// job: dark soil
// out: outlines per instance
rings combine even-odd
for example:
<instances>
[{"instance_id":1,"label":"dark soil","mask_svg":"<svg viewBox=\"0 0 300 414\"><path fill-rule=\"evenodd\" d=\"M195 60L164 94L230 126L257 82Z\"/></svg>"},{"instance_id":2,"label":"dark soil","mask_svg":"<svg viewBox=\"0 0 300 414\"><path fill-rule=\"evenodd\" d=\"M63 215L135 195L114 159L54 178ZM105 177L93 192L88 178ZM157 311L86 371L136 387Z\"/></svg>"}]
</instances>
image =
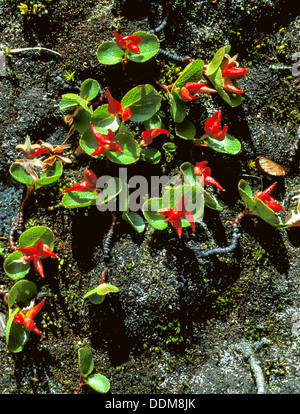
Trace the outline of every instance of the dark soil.
<instances>
[{"instance_id":1,"label":"dark soil","mask_svg":"<svg viewBox=\"0 0 300 414\"><path fill-rule=\"evenodd\" d=\"M114 28L125 34L157 27L169 11L168 25L158 34L162 48L179 55L210 60L216 50L226 44L232 44L232 55L238 53L241 67L250 67L249 73L240 83L245 90L241 107L231 108L216 96L201 100L203 106L191 105L191 113L202 125L212 108L222 108L223 122L229 126L230 133L242 142L242 153L231 156L192 146L190 142L174 138L180 149L174 156L163 158L163 172L174 176L182 162L208 160L214 176L227 189L225 193L214 191L224 209L220 213L206 208L204 218L205 228L199 224L196 235L185 229L181 241L172 228L162 232L147 228L144 234L138 234L124 221L120 220L113 241L108 273L109 282L119 287L120 293L111 295L100 305L93 305L81 299L86 292L99 284L100 275L106 265L103 256L103 243L111 222L111 216L94 208L67 210L61 204L63 189L81 178L84 170L90 167L98 176L117 172L116 166L98 162L87 155L75 156L79 135L75 133L70 139L72 164L64 166L64 173L58 183L41 189L30 198L25 211L25 229L39 224L51 228L56 238L55 250L60 260L45 260L45 279L30 276L38 286L38 299L46 298L45 305L36 322L43 332L41 337L33 334L21 353L13 354L7 350L2 323L8 318L7 305L0 300L0 394L72 394L79 383L77 349L85 345L93 351L95 370L110 379L112 394L257 394L257 385L247 360L235 347L243 341L253 345L265 338L270 342L254 352L264 375L266 394L298 394L300 390L299 346L300 342L299 264L300 240L298 228L281 230L272 228L259 218L245 217L240 225L242 234L237 248L231 253L199 259L200 251L212 247L226 247L231 241L230 223L243 208L237 189L237 182L244 177L257 190L274 182L253 168L253 161L259 154L285 166L290 171L287 176L278 180L276 199L282 201L289 192L299 188L299 151L293 153L300 117L299 94L299 78L292 73L293 55L300 50L299 28L300 24L296 2L287 0L216 1L176 1L167 9L165 2L93 0L62 0L42 1L49 13L40 16L20 15L18 1L0 0L0 46L2 50L41 46L59 52L61 57L46 51L30 51L6 57L6 75L0 77L0 175L0 211L3 260L8 253L6 241L26 189L9 175L9 165L21 155L14 149L29 135L33 143L39 139L55 144L65 142L68 130L59 107L61 95L68 92L78 93L82 80L95 78L103 89L109 86L113 96L123 96L133 85L124 77L120 66L105 67L97 61L96 51L102 41L111 39ZM176 68L185 66L158 55L141 68L135 64L128 65L128 74L137 84L176 79ZM160 175L161 167L139 162L128 174ZM0 274L0 285L8 289L14 284L2 270ZM66 80L66 71L74 74L74 80ZM172 127L172 121L165 117L166 127ZM87 387L81 393L92 393Z\"/></svg>"}]
</instances>

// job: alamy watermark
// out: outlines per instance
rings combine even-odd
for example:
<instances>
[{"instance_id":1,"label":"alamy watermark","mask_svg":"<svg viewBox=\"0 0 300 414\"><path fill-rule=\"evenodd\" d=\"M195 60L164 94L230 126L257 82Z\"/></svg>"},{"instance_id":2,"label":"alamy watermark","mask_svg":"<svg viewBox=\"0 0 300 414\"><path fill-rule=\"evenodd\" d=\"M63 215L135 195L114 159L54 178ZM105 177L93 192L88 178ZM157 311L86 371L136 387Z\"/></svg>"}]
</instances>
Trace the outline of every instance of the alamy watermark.
<instances>
[{"instance_id":1,"label":"alamy watermark","mask_svg":"<svg viewBox=\"0 0 300 414\"><path fill-rule=\"evenodd\" d=\"M185 175L182 179L179 175L170 178L167 176L151 176L148 182L145 176L135 175L127 179L127 168L119 168L119 175L116 181L113 177L106 175L99 177L97 181L97 188L102 189L97 199L96 205L99 211L129 211L133 212L142 211L150 211L154 212L161 208L177 208L180 212L180 200L185 196L185 201L184 208L191 211L196 214L195 221L201 221L203 217L204 205L204 182L203 177L197 177L196 183L192 185ZM118 192L118 186L122 182L122 190ZM113 196L118 193L118 198ZM110 202L103 202L108 199ZM151 200L148 202L144 201Z\"/></svg>"},{"instance_id":2,"label":"alamy watermark","mask_svg":"<svg viewBox=\"0 0 300 414\"><path fill-rule=\"evenodd\" d=\"M299 76L300 76L300 52L297 52L292 55L292 61L296 61L295 62L292 66L292 75L296 77Z\"/></svg>"},{"instance_id":3,"label":"alamy watermark","mask_svg":"<svg viewBox=\"0 0 300 414\"><path fill-rule=\"evenodd\" d=\"M0 52L0 76L6 76L6 69L5 58L5 54L4 52Z\"/></svg>"}]
</instances>

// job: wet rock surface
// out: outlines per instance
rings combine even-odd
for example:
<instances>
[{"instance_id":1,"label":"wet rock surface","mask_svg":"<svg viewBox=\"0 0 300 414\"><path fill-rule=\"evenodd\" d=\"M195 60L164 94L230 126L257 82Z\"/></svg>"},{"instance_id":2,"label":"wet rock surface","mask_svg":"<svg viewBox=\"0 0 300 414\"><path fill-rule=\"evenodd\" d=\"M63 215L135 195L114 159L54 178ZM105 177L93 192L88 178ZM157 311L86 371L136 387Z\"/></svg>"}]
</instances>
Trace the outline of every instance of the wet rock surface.
<instances>
[{"instance_id":1,"label":"wet rock surface","mask_svg":"<svg viewBox=\"0 0 300 414\"><path fill-rule=\"evenodd\" d=\"M249 67L250 71L241 83L245 91L241 107L231 108L216 96L203 99L201 108L191 104L191 114L198 117L200 124L218 108L222 108L223 122L242 143L242 152L235 156L220 154L205 148L192 150L189 142L176 141L182 150L164 163L165 173L175 175L181 162L208 159L215 176L227 191L215 193L224 209L220 212L205 209L204 226L198 225L196 236L186 229L180 241L171 227L162 232L147 228L144 234L138 234L125 222L120 220L113 241L108 269L109 282L120 288L119 294L113 294L98 307L82 300L84 293L98 284L105 265L102 246L111 222L110 213L100 213L96 208L67 210L60 204L64 187L79 179L87 167L98 175L116 173L117 167L100 163L85 155L75 156L79 136L70 137L72 164L64 167L64 173L59 183L43 188L30 198L25 210L25 229L39 224L52 228L59 261L48 261L45 265L46 280L36 280L39 298L45 298L46 302L38 321L44 334L40 337L32 336L20 355L7 352L3 328L8 309L2 298L0 304L0 392L4 394L32 394L73 393L78 383L77 349L83 345L92 349L96 370L111 380L111 393L156 394L257 394L257 384L246 359L235 345L245 341L252 346L265 338L269 343L253 351L263 373L266 394L298 394L300 390L299 363L300 332L299 283L299 263L300 241L298 229L278 230L253 217L243 218L238 246L232 253L200 258L200 252L212 247L229 245L232 234L230 222L244 208L237 191L237 182L243 177L258 190L273 183L250 165L257 155L263 155L285 166L290 173L278 182L277 199L282 201L288 192L299 188L299 151L291 157L299 125L299 79L291 73L292 55L299 51L299 17L293 1L175 1L169 10L168 25L158 34L162 48L179 55L209 60L217 49L225 44L231 44L233 54L238 53L242 67ZM82 81L89 77L97 79L102 88L109 86L118 96L132 87L119 67L103 67L96 59L97 48L103 40L110 40L116 27L125 34L157 27L166 16L165 2L135 1L76 1L54 0L46 4L49 14L41 16L21 16L15 2L0 0L1 49L41 46L58 52L61 56L45 51L22 52L6 58L6 75L0 77L0 166L1 170L0 197L1 237L7 237L24 194L24 187L9 176L9 166L20 154L14 148L29 135L33 143L39 139L55 144L64 142L68 133L59 104L62 93L78 92ZM141 83L156 77L174 76L176 67L183 65L158 55L141 70L132 64L129 72ZM128 174L160 174L160 167L137 164ZM8 289L14 284L2 270L0 274L0 285ZM66 80L66 72L74 74L74 80Z\"/></svg>"}]
</instances>

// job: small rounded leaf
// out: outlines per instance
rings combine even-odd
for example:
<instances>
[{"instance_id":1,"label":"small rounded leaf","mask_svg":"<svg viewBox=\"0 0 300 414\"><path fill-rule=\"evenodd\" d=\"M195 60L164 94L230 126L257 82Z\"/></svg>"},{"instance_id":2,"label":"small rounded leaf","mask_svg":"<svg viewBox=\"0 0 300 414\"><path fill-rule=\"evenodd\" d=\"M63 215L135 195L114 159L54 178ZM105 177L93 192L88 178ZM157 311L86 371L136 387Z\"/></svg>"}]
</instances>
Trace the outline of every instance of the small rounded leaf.
<instances>
[{"instance_id":1,"label":"small rounded leaf","mask_svg":"<svg viewBox=\"0 0 300 414\"><path fill-rule=\"evenodd\" d=\"M29 229L22 233L19 239L19 245L23 248L31 246L35 246L38 241L40 240L45 244L49 246L51 250L53 250L54 244L54 237L52 231L48 228L44 226L37 226Z\"/></svg>"},{"instance_id":2,"label":"small rounded leaf","mask_svg":"<svg viewBox=\"0 0 300 414\"><path fill-rule=\"evenodd\" d=\"M241 149L241 145L240 141L233 137L228 134L226 134L225 138L221 141L211 138L206 138L204 141L205 144L212 149L218 152L225 153L233 155L235 155L239 153Z\"/></svg>"},{"instance_id":3,"label":"small rounded leaf","mask_svg":"<svg viewBox=\"0 0 300 414\"><path fill-rule=\"evenodd\" d=\"M96 289L97 294L101 296L103 295L107 295L109 293L115 293L119 292L119 289L115 286L112 285L108 283L101 283Z\"/></svg>"},{"instance_id":4,"label":"small rounded leaf","mask_svg":"<svg viewBox=\"0 0 300 414\"><path fill-rule=\"evenodd\" d=\"M122 98L121 102L122 108L130 108L131 112L131 116L130 120L133 122L142 122L146 121L155 115L159 109L161 105L161 98L158 92L154 89L152 85L146 84L135 87L132 89Z\"/></svg>"},{"instance_id":5,"label":"small rounded leaf","mask_svg":"<svg viewBox=\"0 0 300 414\"><path fill-rule=\"evenodd\" d=\"M140 150L138 145L135 139L130 135L120 133L116 134L114 139L120 146L123 149L123 153L116 151L117 152L109 151L105 152L106 157L112 162L119 164L127 165L134 163L139 160L140 154Z\"/></svg>"},{"instance_id":6,"label":"small rounded leaf","mask_svg":"<svg viewBox=\"0 0 300 414\"><path fill-rule=\"evenodd\" d=\"M23 279L29 272L30 270L30 262L23 262L22 259L23 253L19 251L15 251L8 256L4 262L4 270L9 277L15 280Z\"/></svg>"},{"instance_id":7,"label":"small rounded leaf","mask_svg":"<svg viewBox=\"0 0 300 414\"><path fill-rule=\"evenodd\" d=\"M108 392L110 388L110 383L108 379L104 376L100 374L91 374L93 375L89 375L87 379L85 381L91 388L98 392L103 394Z\"/></svg>"},{"instance_id":8,"label":"small rounded leaf","mask_svg":"<svg viewBox=\"0 0 300 414\"><path fill-rule=\"evenodd\" d=\"M192 140L195 138L196 134L196 128L194 124L190 121L186 119L183 122L176 124L175 130L177 135L181 138L188 140Z\"/></svg>"},{"instance_id":9,"label":"small rounded leaf","mask_svg":"<svg viewBox=\"0 0 300 414\"><path fill-rule=\"evenodd\" d=\"M20 309L16 307L11 313L6 326L6 341L8 350L15 353L21 352L27 341L28 341L30 332L26 330L23 324L16 324L14 321L14 315L20 311Z\"/></svg>"},{"instance_id":10,"label":"small rounded leaf","mask_svg":"<svg viewBox=\"0 0 300 414\"><path fill-rule=\"evenodd\" d=\"M72 191L72 192L67 193L63 196L62 202L65 208L78 208L91 206L96 204L96 202L98 195L97 193L93 192Z\"/></svg>"},{"instance_id":11,"label":"small rounded leaf","mask_svg":"<svg viewBox=\"0 0 300 414\"><path fill-rule=\"evenodd\" d=\"M26 280L20 280L13 286L9 292L8 296L7 301L8 306L11 307L16 303L28 303L32 298L36 296L37 292L37 288L35 284L33 282Z\"/></svg>"},{"instance_id":12,"label":"small rounded leaf","mask_svg":"<svg viewBox=\"0 0 300 414\"><path fill-rule=\"evenodd\" d=\"M142 233L144 231L145 227L145 223L143 219L138 213L128 211L130 212L125 212L122 214L122 218L130 224L138 233Z\"/></svg>"},{"instance_id":13,"label":"small rounded leaf","mask_svg":"<svg viewBox=\"0 0 300 414\"><path fill-rule=\"evenodd\" d=\"M140 53L138 54L130 52L128 54L128 59L137 63L142 63L149 60L150 59L158 53L160 47L158 39L154 34L150 34L146 32L140 31L136 31L138 32L133 33L133 35L141 37L142 41L143 42L139 45Z\"/></svg>"},{"instance_id":14,"label":"small rounded leaf","mask_svg":"<svg viewBox=\"0 0 300 414\"><path fill-rule=\"evenodd\" d=\"M78 357L80 373L84 375L88 375L92 372L94 368L94 364L92 352L87 348L80 348L78 351Z\"/></svg>"},{"instance_id":15,"label":"small rounded leaf","mask_svg":"<svg viewBox=\"0 0 300 414\"><path fill-rule=\"evenodd\" d=\"M98 95L99 91L99 85L97 81L92 79L86 79L81 85L80 93L82 98L87 99L85 100L89 101L93 99Z\"/></svg>"},{"instance_id":16,"label":"small rounded leaf","mask_svg":"<svg viewBox=\"0 0 300 414\"><path fill-rule=\"evenodd\" d=\"M113 65L119 63L123 59L124 55L124 51L117 47L116 42L112 41L104 41L99 47L97 51L97 58L100 63L107 65Z\"/></svg>"}]
</instances>

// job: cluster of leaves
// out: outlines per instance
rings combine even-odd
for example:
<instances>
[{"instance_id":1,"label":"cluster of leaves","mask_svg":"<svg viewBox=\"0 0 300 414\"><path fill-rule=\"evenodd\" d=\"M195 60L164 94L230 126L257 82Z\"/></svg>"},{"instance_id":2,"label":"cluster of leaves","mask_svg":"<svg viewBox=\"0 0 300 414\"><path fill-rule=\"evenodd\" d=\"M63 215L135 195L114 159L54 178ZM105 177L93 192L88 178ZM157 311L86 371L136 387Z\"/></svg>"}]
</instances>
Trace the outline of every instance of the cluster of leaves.
<instances>
[{"instance_id":1,"label":"cluster of leaves","mask_svg":"<svg viewBox=\"0 0 300 414\"><path fill-rule=\"evenodd\" d=\"M87 385L97 392L103 394L108 392L110 388L110 383L108 379L104 375L96 373L93 373L94 369L94 361L92 353L89 348L80 348L78 351L78 360L80 375L80 383L78 389L81 389L83 385Z\"/></svg>"},{"instance_id":2,"label":"cluster of leaves","mask_svg":"<svg viewBox=\"0 0 300 414\"><path fill-rule=\"evenodd\" d=\"M97 81L90 78L81 83L80 94L68 93L63 95L60 104L60 110L69 112L64 120L71 126L70 133L77 131L80 137L79 144L83 151L92 158L111 162L120 165L132 165L140 161L157 165L161 160L160 150L150 146L154 138L161 133L170 134L165 129L160 114L162 99L166 99L170 109L171 119L175 124L174 130L177 137L195 144L208 147L215 151L233 155L238 154L241 149L240 141L227 133L227 127L220 131L220 111L207 121L202 136L197 138L198 125L189 118L189 100L194 100L199 92L217 93L232 108L241 104L241 92L234 83L248 70L239 68L235 58L229 58L230 44L219 49L208 64L199 59L188 64L172 85L165 86L160 94L151 84L138 85L129 90L119 101L115 101L107 89L108 104L102 104L104 95ZM16 282L7 295L9 314L6 335L8 349L13 352L20 352L28 340L30 331L39 332L32 320L37 312L35 306L23 311L20 305L30 307L37 294L37 288L34 282L23 279L29 274L32 262L38 274L44 278L42 259L54 256L54 238L51 230L42 225L27 230L19 237L18 247L4 260L4 272ZM181 236L181 229L190 226L195 230L195 221L201 218L205 206L220 211L222 207L212 193L205 188L208 183L223 189L210 176L210 167L196 169L190 162L185 162L179 167L185 184L168 186L160 197L146 199L142 211L145 219L154 229L165 230L171 222ZM68 146L54 146L42 142L32 145L27 138L24 146L18 145L25 158L14 162L10 168L10 173L16 181L26 185L27 189L34 191L43 186L55 183L63 175L63 162L72 162L61 154ZM129 210L129 186L116 177L111 177L100 190L96 185L97 177L87 169L83 181L64 192L62 203L66 209L107 204L125 192L126 205L121 216L139 232L144 232L146 221L138 214ZM157 38L154 34L138 31L130 36L121 36L115 32L116 41L105 41L98 47L97 56L100 63L108 65L146 62L158 53L160 46ZM276 213L276 205L268 192L261 195L254 194L246 181L240 180L238 190L244 203L247 214L258 216L274 227L284 227L283 223ZM85 347L78 350L80 377L80 389L85 383L100 393L106 393L111 385L104 375L93 374L94 363L91 351ZM102 279L99 285L85 293L84 298L95 304L102 304L108 293L117 293L119 289ZM174 151L174 143L168 142L162 147L168 151ZM108 187L116 189L108 196L105 192ZM206 78L215 89L206 88ZM184 207L180 214L180 205ZM298 213L295 221L299 222ZM113 110L109 102L113 102Z\"/></svg>"},{"instance_id":3,"label":"cluster of leaves","mask_svg":"<svg viewBox=\"0 0 300 414\"><path fill-rule=\"evenodd\" d=\"M24 279L29 273L31 269L31 261L36 272L41 276L45 277L43 269L42 260L51 255L43 252L51 253L52 258L57 256L51 251L54 249L54 237L52 232L49 228L42 226L37 226L29 229L21 234L16 250L7 257L4 262L4 270L9 277L16 282L8 293L7 298L7 303L9 310L9 317L6 328L6 340L8 349L12 352L18 352L22 351L29 338L30 332L23 324L15 324L15 314L19 314L21 310L20 306L28 305L37 296L37 288L35 283L29 280ZM45 251L36 249L42 243Z\"/></svg>"}]
</instances>

